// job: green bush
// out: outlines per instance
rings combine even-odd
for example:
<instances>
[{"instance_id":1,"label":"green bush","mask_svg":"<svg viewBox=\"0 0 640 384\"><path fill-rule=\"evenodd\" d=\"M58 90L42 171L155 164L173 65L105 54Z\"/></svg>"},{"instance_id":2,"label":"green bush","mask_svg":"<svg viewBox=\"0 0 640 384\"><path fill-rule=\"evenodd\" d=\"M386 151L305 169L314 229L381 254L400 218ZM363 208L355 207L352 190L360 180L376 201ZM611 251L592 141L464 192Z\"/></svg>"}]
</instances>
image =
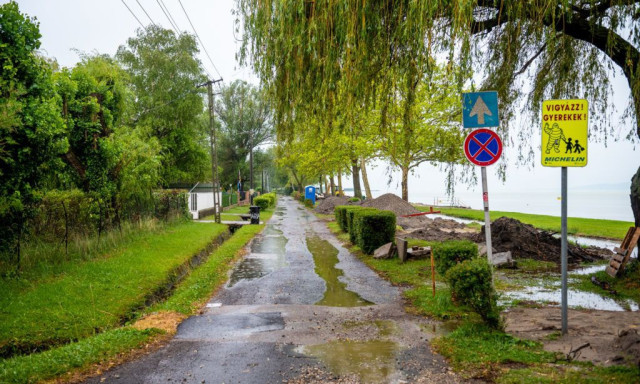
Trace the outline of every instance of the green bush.
<instances>
[{"instance_id":1,"label":"green bush","mask_svg":"<svg viewBox=\"0 0 640 384\"><path fill-rule=\"evenodd\" d=\"M275 192L270 192L272 193L268 193L261 196L269 199L269 206L271 207L275 207L277 199Z\"/></svg>"},{"instance_id":2,"label":"green bush","mask_svg":"<svg viewBox=\"0 0 640 384\"><path fill-rule=\"evenodd\" d=\"M358 233L354 224L355 218L355 214L358 212L369 211L374 213L379 211L378 209L358 206L354 206L353 209L348 209L346 212L346 221L347 231L349 234L350 241L354 244L358 245Z\"/></svg>"},{"instance_id":3,"label":"green bush","mask_svg":"<svg viewBox=\"0 0 640 384\"><path fill-rule=\"evenodd\" d=\"M446 272L452 267L461 262L475 258L478 256L478 248L476 244L467 240L458 241L457 239L452 241L448 241L438 244L433 247L433 251L435 262L435 268L441 276L445 276Z\"/></svg>"},{"instance_id":4,"label":"green bush","mask_svg":"<svg viewBox=\"0 0 640 384\"><path fill-rule=\"evenodd\" d=\"M347 201L352 202L359 202L360 200L359 198L355 197L351 198Z\"/></svg>"},{"instance_id":5,"label":"green bush","mask_svg":"<svg viewBox=\"0 0 640 384\"><path fill-rule=\"evenodd\" d=\"M392 241L395 235L396 221L396 217L394 213L390 211L380 210L369 208L363 208L354 211L350 229L350 238L353 231L356 244L367 254L371 254L376 249L382 245Z\"/></svg>"},{"instance_id":6,"label":"green bush","mask_svg":"<svg viewBox=\"0 0 640 384\"><path fill-rule=\"evenodd\" d=\"M450 286L453 301L466 305L470 307L481 316L484 321L492 328L500 328L501 324L497 302L497 295L491 283L491 269L487 260L483 258L477 258L470 260L466 260L450 268L446 274L446 279Z\"/></svg>"},{"instance_id":7,"label":"green bush","mask_svg":"<svg viewBox=\"0 0 640 384\"><path fill-rule=\"evenodd\" d=\"M283 195L290 196L292 194L293 190L294 189L290 186L286 186L288 187L285 187L283 193L285 194Z\"/></svg>"},{"instance_id":8,"label":"green bush","mask_svg":"<svg viewBox=\"0 0 640 384\"><path fill-rule=\"evenodd\" d=\"M342 206L338 206L334 207L334 216L336 221L340 228L343 232L347 232L346 221L346 209L350 207L351 206L344 205L340 205Z\"/></svg>"},{"instance_id":9,"label":"green bush","mask_svg":"<svg viewBox=\"0 0 640 384\"><path fill-rule=\"evenodd\" d=\"M270 203L270 199L266 197L260 196L255 198L254 198L253 202L256 206L260 207L260 210L263 211L269 208Z\"/></svg>"},{"instance_id":10,"label":"green bush","mask_svg":"<svg viewBox=\"0 0 640 384\"><path fill-rule=\"evenodd\" d=\"M313 208L314 207L314 203L313 200L306 198L305 197L304 202L305 207L309 208Z\"/></svg>"}]
</instances>

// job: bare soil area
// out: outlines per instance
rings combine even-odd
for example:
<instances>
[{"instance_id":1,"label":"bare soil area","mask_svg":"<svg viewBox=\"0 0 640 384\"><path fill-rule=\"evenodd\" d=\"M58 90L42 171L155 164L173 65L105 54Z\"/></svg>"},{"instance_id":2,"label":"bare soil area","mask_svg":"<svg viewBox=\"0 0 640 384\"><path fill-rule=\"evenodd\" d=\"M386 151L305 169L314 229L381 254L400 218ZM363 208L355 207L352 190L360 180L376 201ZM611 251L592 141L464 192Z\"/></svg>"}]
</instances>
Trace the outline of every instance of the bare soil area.
<instances>
[{"instance_id":1,"label":"bare soil area","mask_svg":"<svg viewBox=\"0 0 640 384\"><path fill-rule=\"evenodd\" d=\"M527 308L520 307L511 309L503 314L506 316L506 331L520 338L543 342L545 350L560 353L568 359L579 361L590 361L597 365L607 366L632 363L640 365L640 336L637 332L640 328L640 315L636 312L621 312L586 310L568 310L568 334L561 337L561 309L557 307Z\"/></svg>"}]
</instances>

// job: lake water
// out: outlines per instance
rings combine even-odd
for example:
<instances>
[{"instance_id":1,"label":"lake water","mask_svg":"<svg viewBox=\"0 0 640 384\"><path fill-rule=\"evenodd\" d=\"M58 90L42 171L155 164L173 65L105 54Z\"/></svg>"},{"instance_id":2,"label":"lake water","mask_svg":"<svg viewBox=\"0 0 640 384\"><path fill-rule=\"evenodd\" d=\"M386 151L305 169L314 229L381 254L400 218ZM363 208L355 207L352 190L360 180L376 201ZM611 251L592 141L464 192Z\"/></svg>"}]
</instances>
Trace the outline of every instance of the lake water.
<instances>
[{"instance_id":1,"label":"lake water","mask_svg":"<svg viewBox=\"0 0 640 384\"><path fill-rule=\"evenodd\" d=\"M575 217L633 221L633 215L630 207L629 190L622 189L608 190L570 190L568 194L568 217ZM530 213L560 216L561 208L560 191L542 190L527 192L515 192L499 191L493 192L489 191L489 205L491 210ZM409 200L414 203L422 203L428 205L445 205L450 201L446 195L438 195L418 190L410 190ZM470 192L464 191L455 193L456 203L475 209L483 209L481 192ZM400 195L399 191L391 190L377 190L372 192L374 197L390 192Z\"/></svg>"}]
</instances>

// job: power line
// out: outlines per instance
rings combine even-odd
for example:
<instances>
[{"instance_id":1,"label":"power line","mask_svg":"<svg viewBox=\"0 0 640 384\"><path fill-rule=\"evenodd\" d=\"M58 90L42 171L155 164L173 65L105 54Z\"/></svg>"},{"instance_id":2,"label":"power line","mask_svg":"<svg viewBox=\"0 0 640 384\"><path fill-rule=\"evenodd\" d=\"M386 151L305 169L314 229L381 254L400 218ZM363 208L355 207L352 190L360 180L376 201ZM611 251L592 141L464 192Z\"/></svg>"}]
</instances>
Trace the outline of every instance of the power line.
<instances>
[{"instance_id":1,"label":"power line","mask_svg":"<svg viewBox=\"0 0 640 384\"><path fill-rule=\"evenodd\" d=\"M125 0L121 0L121 1L129 11L135 19L136 19L143 29L147 29L146 28L143 24L138 18L124 1Z\"/></svg>"},{"instance_id":2,"label":"power line","mask_svg":"<svg viewBox=\"0 0 640 384\"><path fill-rule=\"evenodd\" d=\"M140 0L136 0L136 1L139 6L143 11L145 14L149 19L154 26L156 25L156 24L150 16L142 5L139 1Z\"/></svg>"},{"instance_id":3,"label":"power line","mask_svg":"<svg viewBox=\"0 0 640 384\"><path fill-rule=\"evenodd\" d=\"M167 13L173 22L173 23L176 27L177 31L181 33L181 30L178 25L176 21L173 17L169 9L164 2L164 0L159 0L167 11Z\"/></svg>"},{"instance_id":4,"label":"power line","mask_svg":"<svg viewBox=\"0 0 640 384\"><path fill-rule=\"evenodd\" d=\"M187 12L182 3L181 0L179 0L179 3L185 15L195 34L211 64L216 72L221 79L223 77L222 76L215 65L205 46L202 41L197 32L187 13Z\"/></svg>"},{"instance_id":5,"label":"power line","mask_svg":"<svg viewBox=\"0 0 640 384\"><path fill-rule=\"evenodd\" d=\"M168 14L163 7L159 0L156 0L157 3L167 18L173 29L175 33L179 35L179 33L178 29L173 23L172 19L170 18Z\"/></svg>"}]
</instances>

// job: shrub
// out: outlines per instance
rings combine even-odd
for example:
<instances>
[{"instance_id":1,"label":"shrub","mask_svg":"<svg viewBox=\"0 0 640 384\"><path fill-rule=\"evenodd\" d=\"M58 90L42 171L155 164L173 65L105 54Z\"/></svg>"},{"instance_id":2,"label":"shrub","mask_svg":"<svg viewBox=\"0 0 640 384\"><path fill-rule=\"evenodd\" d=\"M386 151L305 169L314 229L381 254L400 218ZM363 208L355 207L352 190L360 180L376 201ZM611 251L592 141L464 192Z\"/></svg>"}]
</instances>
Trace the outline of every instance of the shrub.
<instances>
[{"instance_id":1,"label":"shrub","mask_svg":"<svg viewBox=\"0 0 640 384\"><path fill-rule=\"evenodd\" d=\"M304 202L305 207L309 208L313 208L314 204L313 200L306 198L305 197Z\"/></svg>"},{"instance_id":2,"label":"shrub","mask_svg":"<svg viewBox=\"0 0 640 384\"><path fill-rule=\"evenodd\" d=\"M360 200L359 198L355 197L351 198L347 201L352 202L359 202Z\"/></svg>"},{"instance_id":3,"label":"shrub","mask_svg":"<svg viewBox=\"0 0 640 384\"><path fill-rule=\"evenodd\" d=\"M354 244L358 245L358 238L357 240L358 233L354 224L355 218L355 214L358 212L365 211L378 212L379 210L372 208L363 207L359 206L356 206L351 209L347 209L346 214L346 221L347 231L349 234L350 241Z\"/></svg>"},{"instance_id":4,"label":"shrub","mask_svg":"<svg viewBox=\"0 0 640 384\"><path fill-rule=\"evenodd\" d=\"M366 254L370 254L376 249L382 245L392 241L395 235L396 217L394 213L390 211L380 210L368 208L362 208L354 211L350 229L350 238L353 231L355 242Z\"/></svg>"},{"instance_id":5,"label":"shrub","mask_svg":"<svg viewBox=\"0 0 640 384\"><path fill-rule=\"evenodd\" d=\"M275 207L277 201L277 197L275 193L276 192L270 192L272 193L268 193L261 196L269 199L269 206L271 207Z\"/></svg>"},{"instance_id":6,"label":"shrub","mask_svg":"<svg viewBox=\"0 0 640 384\"><path fill-rule=\"evenodd\" d=\"M446 278L450 286L452 298L455 302L459 302L470 307L481 316L484 321L491 327L496 329L501 327L500 314L497 304L497 295L491 283L491 269L487 260L483 258L477 258L470 260L466 260L450 268L446 274Z\"/></svg>"},{"instance_id":7,"label":"shrub","mask_svg":"<svg viewBox=\"0 0 640 384\"><path fill-rule=\"evenodd\" d=\"M334 209L334 217L340 228L343 232L347 232L346 221L346 209L350 207L351 206L344 205L340 205L342 206L336 206Z\"/></svg>"},{"instance_id":8,"label":"shrub","mask_svg":"<svg viewBox=\"0 0 640 384\"><path fill-rule=\"evenodd\" d=\"M260 207L260 210L263 211L269 208L270 203L270 199L266 197L261 196L257 196L259 197L254 198L253 202L255 206L256 206Z\"/></svg>"},{"instance_id":9,"label":"shrub","mask_svg":"<svg viewBox=\"0 0 640 384\"><path fill-rule=\"evenodd\" d=\"M284 191L284 195L289 196L293 193L293 188L291 186L287 186L286 188L285 186L283 193Z\"/></svg>"},{"instance_id":10,"label":"shrub","mask_svg":"<svg viewBox=\"0 0 640 384\"><path fill-rule=\"evenodd\" d=\"M433 250L434 258L436 263L435 268L441 276L445 276L446 272L452 267L461 262L475 258L478 256L478 248L476 244L467 240L459 241L455 240L441 243L434 246Z\"/></svg>"},{"instance_id":11,"label":"shrub","mask_svg":"<svg viewBox=\"0 0 640 384\"><path fill-rule=\"evenodd\" d=\"M298 202L301 198L301 193L298 191L293 191L291 196L296 200L298 200Z\"/></svg>"}]
</instances>

